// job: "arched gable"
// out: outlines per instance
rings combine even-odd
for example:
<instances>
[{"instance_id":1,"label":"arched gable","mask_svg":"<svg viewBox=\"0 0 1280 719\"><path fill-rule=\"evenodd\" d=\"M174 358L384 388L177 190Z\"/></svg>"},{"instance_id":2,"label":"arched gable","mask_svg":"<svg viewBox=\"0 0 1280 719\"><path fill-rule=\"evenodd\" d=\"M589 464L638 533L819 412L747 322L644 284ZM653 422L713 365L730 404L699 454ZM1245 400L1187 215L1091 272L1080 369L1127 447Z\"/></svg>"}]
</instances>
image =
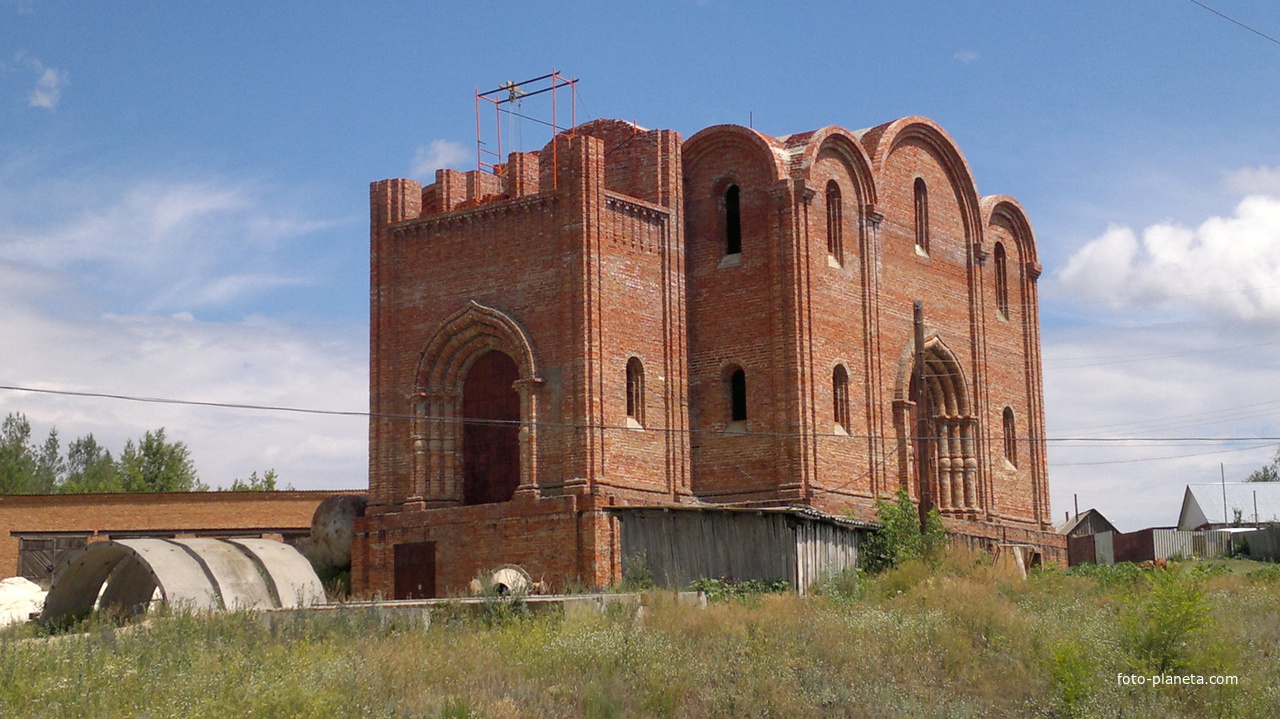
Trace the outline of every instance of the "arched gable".
<instances>
[{"instance_id":1,"label":"arched gable","mask_svg":"<svg viewBox=\"0 0 1280 719\"><path fill-rule=\"evenodd\" d=\"M773 139L750 128L726 124L705 128L688 139L681 148L686 177L705 159L732 149L741 151L752 160L753 167L740 169L745 172L749 170L761 173L766 180L779 180L787 178L787 164L782 149L776 145Z\"/></svg>"},{"instance_id":2,"label":"arched gable","mask_svg":"<svg viewBox=\"0 0 1280 719\"><path fill-rule=\"evenodd\" d=\"M867 150L878 185L886 181L884 173L887 162L897 148L908 142L917 142L926 147L939 162L947 174L960 206L966 234L972 241L979 242L982 237L982 217L976 185L970 167L954 141L936 122L921 116L910 116L864 131L860 137L862 146Z\"/></svg>"},{"instance_id":3,"label":"arched gable","mask_svg":"<svg viewBox=\"0 0 1280 719\"><path fill-rule=\"evenodd\" d=\"M499 350L509 355L516 362L521 380L538 380L533 349L526 333L510 316L496 309L471 301L463 308L446 319L424 349L417 372L416 388L420 391L460 392L467 370L481 356L491 350Z\"/></svg>"},{"instance_id":4,"label":"arched gable","mask_svg":"<svg viewBox=\"0 0 1280 719\"><path fill-rule=\"evenodd\" d=\"M1017 244L1018 256L1025 264L1038 264L1038 254L1033 231L1026 212L1018 201L1008 195L994 195L982 198L980 206L984 227L999 224L1007 228Z\"/></svg>"},{"instance_id":5,"label":"arched gable","mask_svg":"<svg viewBox=\"0 0 1280 719\"><path fill-rule=\"evenodd\" d=\"M844 164L855 185L853 189L857 192L860 203L864 205L875 205L878 197L870 157L850 132L839 126L828 126L807 135L803 147L797 152L792 165L794 177L812 182L811 172L819 158L829 153Z\"/></svg>"}]
</instances>

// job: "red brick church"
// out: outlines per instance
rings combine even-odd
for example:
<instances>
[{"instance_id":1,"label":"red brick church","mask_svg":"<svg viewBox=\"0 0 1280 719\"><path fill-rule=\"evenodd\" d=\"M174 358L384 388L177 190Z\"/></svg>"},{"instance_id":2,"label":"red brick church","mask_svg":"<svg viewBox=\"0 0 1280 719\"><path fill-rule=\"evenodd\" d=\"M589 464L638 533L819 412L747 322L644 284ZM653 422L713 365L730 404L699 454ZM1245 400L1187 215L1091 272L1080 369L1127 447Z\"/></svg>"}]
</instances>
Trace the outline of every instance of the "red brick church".
<instances>
[{"instance_id":1,"label":"red brick church","mask_svg":"<svg viewBox=\"0 0 1280 719\"><path fill-rule=\"evenodd\" d=\"M550 583L609 584L621 576L618 507L790 508L872 520L874 500L903 486L937 506L951 532L983 544L1017 543L1038 546L1047 562L1059 560L1064 550L1050 523L1038 315L1036 244L1026 212L1011 196L980 196L968 165L948 133L927 118L909 117L855 133L836 126L776 138L732 124L710 127L690 137L602 119L562 132L539 153L513 153L492 172L440 170L430 186L404 179L378 181L371 186L370 506L356 526L353 588L386 596L440 595L458 591L481 570L514 563ZM923 303L924 373L917 373L913 303ZM918 436L917 397L925 396L927 436Z\"/></svg>"}]
</instances>

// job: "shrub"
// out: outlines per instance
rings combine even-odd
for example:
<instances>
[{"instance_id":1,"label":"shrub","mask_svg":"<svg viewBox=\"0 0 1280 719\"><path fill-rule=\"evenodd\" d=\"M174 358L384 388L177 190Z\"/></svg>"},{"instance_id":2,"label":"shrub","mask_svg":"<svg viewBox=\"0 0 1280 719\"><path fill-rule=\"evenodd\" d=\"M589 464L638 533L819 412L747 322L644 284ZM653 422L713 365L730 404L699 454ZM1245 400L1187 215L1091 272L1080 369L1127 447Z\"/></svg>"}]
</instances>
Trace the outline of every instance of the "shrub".
<instances>
[{"instance_id":1,"label":"shrub","mask_svg":"<svg viewBox=\"0 0 1280 719\"><path fill-rule=\"evenodd\" d=\"M792 590L791 584L784 580L762 580L756 579L741 581L723 578L719 579L702 579L694 581L689 587L690 591L702 592L710 603L732 599L744 602L756 599L762 594L785 593Z\"/></svg>"},{"instance_id":2,"label":"shrub","mask_svg":"<svg viewBox=\"0 0 1280 719\"><path fill-rule=\"evenodd\" d=\"M1061 717L1077 717L1084 716L1088 705L1096 690L1097 681L1094 658L1090 656L1088 647L1077 639L1065 639L1052 648L1048 680Z\"/></svg>"},{"instance_id":3,"label":"shrub","mask_svg":"<svg viewBox=\"0 0 1280 719\"><path fill-rule=\"evenodd\" d=\"M654 574L645 556L635 556L624 558L622 566L622 581L618 588L622 592L636 592L654 589L656 585Z\"/></svg>"},{"instance_id":4,"label":"shrub","mask_svg":"<svg viewBox=\"0 0 1280 719\"><path fill-rule=\"evenodd\" d=\"M867 537L860 550L863 566L868 572L877 573L893 568L905 561L918 558L928 560L936 558L945 541L945 530L936 509L930 509L922 529L918 511L905 488L900 487L893 500L877 498L876 511L881 528Z\"/></svg>"},{"instance_id":5,"label":"shrub","mask_svg":"<svg viewBox=\"0 0 1280 719\"><path fill-rule=\"evenodd\" d=\"M1202 579L1177 571L1148 572L1143 582L1137 583L1125 601L1125 610L1121 618L1121 624L1129 651L1140 666L1158 674L1177 673L1189 667L1199 648L1196 643L1206 638L1212 621Z\"/></svg>"},{"instance_id":6,"label":"shrub","mask_svg":"<svg viewBox=\"0 0 1280 719\"><path fill-rule=\"evenodd\" d=\"M833 572L826 573L810 587L810 593L819 596L823 596L842 601L852 601L860 598L863 593L866 574L862 569L850 566Z\"/></svg>"},{"instance_id":7,"label":"shrub","mask_svg":"<svg viewBox=\"0 0 1280 719\"><path fill-rule=\"evenodd\" d=\"M1129 562L1121 562L1113 564L1098 564L1086 563L1071 567L1064 571L1065 575L1083 577L1095 580L1104 588L1122 588L1131 586L1154 570Z\"/></svg>"}]
</instances>

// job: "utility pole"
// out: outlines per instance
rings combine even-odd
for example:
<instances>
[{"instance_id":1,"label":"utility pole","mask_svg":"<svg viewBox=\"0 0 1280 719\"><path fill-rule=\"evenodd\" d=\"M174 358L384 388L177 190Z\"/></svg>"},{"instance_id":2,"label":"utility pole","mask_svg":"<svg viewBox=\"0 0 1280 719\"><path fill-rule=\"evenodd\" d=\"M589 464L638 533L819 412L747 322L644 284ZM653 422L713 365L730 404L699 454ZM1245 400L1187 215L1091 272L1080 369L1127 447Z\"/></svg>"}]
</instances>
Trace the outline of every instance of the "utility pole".
<instances>
[{"instance_id":1,"label":"utility pole","mask_svg":"<svg viewBox=\"0 0 1280 719\"><path fill-rule=\"evenodd\" d=\"M1225 464L1220 462L1221 490L1222 488L1223 506L1224 513L1223 517L1224 521L1224 526L1230 524L1227 516L1228 512L1227 497L1225 482Z\"/></svg>"},{"instance_id":2,"label":"utility pole","mask_svg":"<svg viewBox=\"0 0 1280 719\"><path fill-rule=\"evenodd\" d=\"M917 300L913 306L913 316L915 351L915 365L916 389L914 399L917 415L917 464L919 495L919 516L922 533L927 529L927 518L932 506L932 498L929 466L931 445L929 439L929 426L927 400L928 396L925 378L925 361L923 307L922 302Z\"/></svg>"}]
</instances>

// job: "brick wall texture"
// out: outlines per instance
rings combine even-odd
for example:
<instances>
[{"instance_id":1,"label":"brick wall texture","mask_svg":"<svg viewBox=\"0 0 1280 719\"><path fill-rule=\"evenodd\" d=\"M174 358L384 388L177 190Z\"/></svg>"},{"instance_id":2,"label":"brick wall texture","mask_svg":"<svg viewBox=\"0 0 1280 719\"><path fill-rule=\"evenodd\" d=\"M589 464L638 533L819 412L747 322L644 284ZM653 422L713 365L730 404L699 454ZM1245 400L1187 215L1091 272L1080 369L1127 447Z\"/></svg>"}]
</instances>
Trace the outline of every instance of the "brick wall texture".
<instances>
[{"instance_id":1,"label":"brick wall texture","mask_svg":"<svg viewBox=\"0 0 1280 719\"><path fill-rule=\"evenodd\" d=\"M1036 243L1025 211L1011 196L980 196L963 155L943 129L924 117L909 117L856 133L835 126L779 138L731 124L710 127L689 138L616 120L597 120L560 135L538 153L514 153L495 172L440 170L430 186L398 178L371 185L370 507L357 526L355 588L371 594L392 594L396 543L434 542L438 593L457 591L480 570L514 562L546 581L603 584L618 579L617 527L602 508L611 505L801 505L872 520L875 499L905 487L917 498L923 487L952 530L967 537L1040 545L1051 562L1065 551L1050 526L1037 300ZM925 372L917 378L912 307L923 303ZM514 363L517 380L493 388L489 367ZM469 410L479 405L507 407L506 414Z\"/></svg>"}]
</instances>

